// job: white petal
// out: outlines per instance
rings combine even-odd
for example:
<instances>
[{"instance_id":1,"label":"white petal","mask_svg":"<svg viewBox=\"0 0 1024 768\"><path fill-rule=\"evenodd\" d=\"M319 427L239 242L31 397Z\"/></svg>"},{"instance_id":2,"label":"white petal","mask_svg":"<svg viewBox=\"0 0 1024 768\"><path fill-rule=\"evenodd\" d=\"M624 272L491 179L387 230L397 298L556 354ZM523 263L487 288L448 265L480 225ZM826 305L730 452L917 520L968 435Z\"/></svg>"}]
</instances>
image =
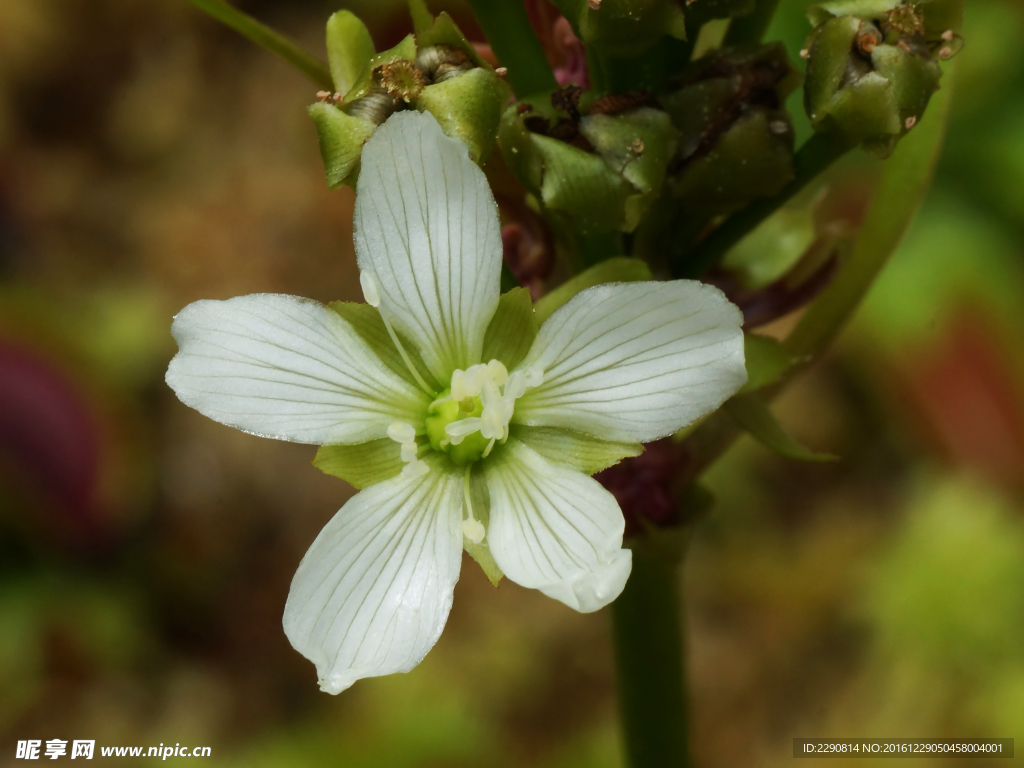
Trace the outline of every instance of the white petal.
<instances>
[{"instance_id":1,"label":"white petal","mask_svg":"<svg viewBox=\"0 0 1024 768\"><path fill-rule=\"evenodd\" d=\"M221 301L201 301L188 305L176 317L171 328L180 350L170 363L165 379L181 401L216 421L265 437L315 444L358 443L386 436L389 425L397 421L419 423L430 399L385 367L345 320L318 302L284 295L258 294Z\"/></svg>"},{"instance_id":2,"label":"white petal","mask_svg":"<svg viewBox=\"0 0 1024 768\"><path fill-rule=\"evenodd\" d=\"M462 544L461 521L461 476L433 469L425 475L411 479L400 477L371 486L357 494L328 522L305 555L293 579L284 612L283 627L292 646L315 664L322 690L338 694L359 679L408 671L417 665L436 642L446 622L460 568Z\"/></svg>"},{"instance_id":3,"label":"white petal","mask_svg":"<svg viewBox=\"0 0 1024 768\"><path fill-rule=\"evenodd\" d=\"M529 353L518 369L534 366L543 371L543 384L528 390L516 404L513 421L527 425L567 427L610 440L647 442L670 434L714 410L746 383L741 313L718 289L695 281L601 284L582 292L561 307L544 323Z\"/></svg>"},{"instance_id":4,"label":"white petal","mask_svg":"<svg viewBox=\"0 0 1024 768\"><path fill-rule=\"evenodd\" d=\"M631 569L631 551L622 548L624 518L613 496L596 481L582 473L553 464L519 441L512 439L485 464L485 476L490 497L490 520L487 532L488 543L496 564L509 578L523 586L537 589L582 613L595 611L612 601L621 593Z\"/></svg>"},{"instance_id":5,"label":"white petal","mask_svg":"<svg viewBox=\"0 0 1024 768\"><path fill-rule=\"evenodd\" d=\"M498 302L502 250L497 209L484 174L469 158L465 144L445 136L431 114L404 111L391 116L367 142L363 150L355 207L355 245L360 269L373 273L381 299L380 309L408 339L417 344L425 363L439 380L448 381L453 370L480 362L484 334Z\"/></svg>"}]
</instances>

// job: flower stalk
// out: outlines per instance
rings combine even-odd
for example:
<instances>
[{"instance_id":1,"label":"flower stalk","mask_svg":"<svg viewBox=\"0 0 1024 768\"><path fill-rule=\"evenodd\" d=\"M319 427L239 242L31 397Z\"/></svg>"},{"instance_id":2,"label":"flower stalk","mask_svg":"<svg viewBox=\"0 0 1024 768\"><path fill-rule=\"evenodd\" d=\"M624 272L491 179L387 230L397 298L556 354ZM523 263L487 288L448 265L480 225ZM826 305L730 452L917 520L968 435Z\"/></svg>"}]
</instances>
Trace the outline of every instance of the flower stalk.
<instances>
[{"instance_id":1,"label":"flower stalk","mask_svg":"<svg viewBox=\"0 0 1024 768\"><path fill-rule=\"evenodd\" d=\"M470 0L470 5L478 22L501 65L507 68L507 80L518 97L551 90L557 87L556 80L539 41L531 26L523 2L503 2L492 0Z\"/></svg>"},{"instance_id":2,"label":"flower stalk","mask_svg":"<svg viewBox=\"0 0 1024 768\"><path fill-rule=\"evenodd\" d=\"M256 44L277 55L299 70L320 88L334 89L330 71L326 64L300 46L298 43L267 26L245 13L238 10L223 0L189 0L192 4L210 16L238 32Z\"/></svg>"},{"instance_id":3,"label":"flower stalk","mask_svg":"<svg viewBox=\"0 0 1024 768\"><path fill-rule=\"evenodd\" d=\"M645 542L633 546L633 570L623 592L612 605L612 623L620 709L628 764L633 768L681 768L692 765L689 752L688 712L681 588L681 562L667 553L656 551Z\"/></svg>"},{"instance_id":4,"label":"flower stalk","mask_svg":"<svg viewBox=\"0 0 1024 768\"><path fill-rule=\"evenodd\" d=\"M674 277L698 277L720 261L731 248L851 149L853 145L836 136L816 133L803 144L793 158L795 176L777 195L756 200L729 218L691 251L677 258L673 266Z\"/></svg>"}]
</instances>

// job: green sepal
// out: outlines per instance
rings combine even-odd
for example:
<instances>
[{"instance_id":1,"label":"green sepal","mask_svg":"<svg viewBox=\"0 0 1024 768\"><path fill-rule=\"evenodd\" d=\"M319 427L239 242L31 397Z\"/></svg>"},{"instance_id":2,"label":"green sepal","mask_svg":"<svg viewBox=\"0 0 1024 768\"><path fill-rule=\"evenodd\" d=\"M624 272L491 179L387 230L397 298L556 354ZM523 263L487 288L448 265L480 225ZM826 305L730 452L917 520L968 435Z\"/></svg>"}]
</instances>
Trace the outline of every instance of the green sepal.
<instances>
[{"instance_id":1,"label":"green sepal","mask_svg":"<svg viewBox=\"0 0 1024 768\"><path fill-rule=\"evenodd\" d=\"M545 208L566 214L581 233L616 231L624 224L626 200L635 193L633 187L598 156L552 138L534 134L531 140L540 156L544 170L540 190L540 196Z\"/></svg>"},{"instance_id":2,"label":"green sepal","mask_svg":"<svg viewBox=\"0 0 1024 768\"><path fill-rule=\"evenodd\" d=\"M478 468L470 474L470 497L473 507L474 517L484 526L485 530L489 530L489 519L490 501L484 472ZM477 562L492 585L497 587L504 574L497 565L489 548L486 537L481 543L477 544L463 536L463 549Z\"/></svg>"},{"instance_id":3,"label":"green sepal","mask_svg":"<svg viewBox=\"0 0 1024 768\"><path fill-rule=\"evenodd\" d=\"M820 453L807 448L801 444L781 426L763 400L756 393L735 396L725 404L725 408L740 426L765 447L777 454L789 459L812 462L836 461L838 457L830 454Z\"/></svg>"},{"instance_id":4,"label":"green sepal","mask_svg":"<svg viewBox=\"0 0 1024 768\"><path fill-rule=\"evenodd\" d=\"M367 304L347 302L333 302L327 306L342 317L390 370L417 389L419 385L407 367L389 334L378 309ZM441 389L422 359L415 345L400 336L402 343L412 362L427 383L438 393ZM422 424L413 424L418 430L422 428Z\"/></svg>"},{"instance_id":5,"label":"green sepal","mask_svg":"<svg viewBox=\"0 0 1024 768\"><path fill-rule=\"evenodd\" d=\"M744 332L744 355L748 379L740 393L749 393L778 382L797 362L793 355L777 340L773 338Z\"/></svg>"},{"instance_id":6,"label":"green sepal","mask_svg":"<svg viewBox=\"0 0 1024 768\"><path fill-rule=\"evenodd\" d=\"M414 32L418 35L427 30L434 24L434 18L427 6L425 0L408 0L409 10L413 25Z\"/></svg>"},{"instance_id":7,"label":"green sepal","mask_svg":"<svg viewBox=\"0 0 1024 768\"><path fill-rule=\"evenodd\" d=\"M788 114L783 111L755 111L739 118L717 142L709 152L690 161L679 175L668 182L673 197L693 210L715 213L735 210L754 198L774 196L794 178L793 155L793 134ZM783 130L777 132L774 127L781 124Z\"/></svg>"},{"instance_id":8,"label":"green sepal","mask_svg":"<svg viewBox=\"0 0 1024 768\"><path fill-rule=\"evenodd\" d=\"M401 460L399 444L388 438L382 438L365 443L353 445L328 445L319 447L312 463L315 467L327 474L344 480L359 490L399 475L404 465Z\"/></svg>"},{"instance_id":9,"label":"green sepal","mask_svg":"<svg viewBox=\"0 0 1024 768\"><path fill-rule=\"evenodd\" d=\"M416 42L419 47L423 47L435 45L448 45L463 51L476 66L492 71L491 65L483 59L454 22L447 12L442 12L432 22L428 28L416 31Z\"/></svg>"},{"instance_id":10,"label":"green sepal","mask_svg":"<svg viewBox=\"0 0 1024 768\"><path fill-rule=\"evenodd\" d=\"M364 23L350 11L342 10L331 15L326 24L326 44L330 70L336 92L344 95L349 92L366 69L375 52L374 43Z\"/></svg>"},{"instance_id":11,"label":"green sepal","mask_svg":"<svg viewBox=\"0 0 1024 768\"><path fill-rule=\"evenodd\" d=\"M487 328L483 344L482 361L487 362L493 359L500 360L510 372L525 358L537 335L539 324L536 319L530 294L527 289L518 287L500 296L498 307Z\"/></svg>"},{"instance_id":12,"label":"green sepal","mask_svg":"<svg viewBox=\"0 0 1024 768\"><path fill-rule=\"evenodd\" d=\"M817 3L808 7L807 14L812 24L816 26L836 17L858 17L858 19L880 19L888 12L901 4L903 0L833 0L829 2Z\"/></svg>"},{"instance_id":13,"label":"green sepal","mask_svg":"<svg viewBox=\"0 0 1024 768\"><path fill-rule=\"evenodd\" d=\"M445 134L466 144L471 159L480 164L485 161L494 145L502 115L511 93L508 85L489 68L478 67L443 82L426 86L413 103L418 110L430 112L437 120Z\"/></svg>"},{"instance_id":14,"label":"green sepal","mask_svg":"<svg viewBox=\"0 0 1024 768\"><path fill-rule=\"evenodd\" d=\"M623 231L632 232L637 227L650 204L660 192L665 178L667 165L676 151L678 132L665 112L649 108L642 108L619 116L601 114L585 117L580 121L580 131L591 143L607 165L635 187L638 193L627 198Z\"/></svg>"},{"instance_id":15,"label":"green sepal","mask_svg":"<svg viewBox=\"0 0 1024 768\"><path fill-rule=\"evenodd\" d=\"M347 183L353 186L358 175L359 164L363 145L376 128L376 124L362 118L351 116L329 103L319 102L308 106L308 113L316 125L319 145L325 169L327 185L331 189L336 189Z\"/></svg>"},{"instance_id":16,"label":"green sepal","mask_svg":"<svg viewBox=\"0 0 1024 768\"><path fill-rule=\"evenodd\" d=\"M352 87L345 95L345 103L349 103L366 95L373 85L375 70L384 65L400 60L415 61L416 57L416 43L413 35L409 34L393 47L374 55L366 64L355 81Z\"/></svg>"},{"instance_id":17,"label":"green sepal","mask_svg":"<svg viewBox=\"0 0 1024 768\"><path fill-rule=\"evenodd\" d=\"M518 111L518 105L513 104L506 109L499 124L498 141L504 162L511 172L526 188L530 193L539 198L544 169L542 156L533 145L532 134L525 126Z\"/></svg>"},{"instance_id":18,"label":"green sepal","mask_svg":"<svg viewBox=\"0 0 1024 768\"><path fill-rule=\"evenodd\" d=\"M578 431L552 427L537 427L518 424L511 424L510 429L510 436L521 441L549 461L578 470L590 476L618 463L624 458L639 456L643 451L643 446L639 443L634 443L603 440Z\"/></svg>"},{"instance_id":19,"label":"green sepal","mask_svg":"<svg viewBox=\"0 0 1024 768\"><path fill-rule=\"evenodd\" d=\"M855 83L840 90L824 110L828 120L821 127L840 131L851 143L870 142L872 149L884 155L894 147L896 138L903 129L898 108L890 82L879 73L871 72L862 77Z\"/></svg>"},{"instance_id":20,"label":"green sepal","mask_svg":"<svg viewBox=\"0 0 1024 768\"><path fill-rule=\"evenodd\" d=\"M872 54L872 63L878 73L890 81L901 130L905 133L908 119L917 120L923 115L931 97L938 88L942 73L939 64L927 58L909 53L894 45L877 45Z\"/></svg>"},{"instance_id":21,"label":"green sepal","mask_svg":"<svg viewBox=\"0 0 1024 768\"><path fill-rule=\"evenodd\" d=\"M606 283L648 281L653 279L649 266L642 260L630 257L613 257L602 262L575 276L537 301L534 307L535 312L534 317L537 324L542 325L552 313L580 292L594 286Z\"/></svg>"},{"instance_id":22,"label":"green sepal","mask_svg":"<svg viewBox=\"0 0 1024 768\"><path fill-rule=\"evenodd\" d=\"M828 20L814 29L808 43L808 61L804 89L805 109L816 131L825 118L826 108L836 93L846 74L851 52L861 21L851 15Z\"/></svg>"},{"instance_id":23,"label":"green sepal","mask_svg":"<svg viewBox=\"0 0 1024 768\"><path fill-rule=\"evenodd\" d=\"M902 0L833 0L812 5L808 9L808 17L815 26L823 23L834 17L847 16L855 16L863 19L882 20L888 12L903 4ZM916 0L912 4L923 17L927 36L937 36L947 30L960 31L963 21L964 0Z\"/></svg>"}]
</instances>

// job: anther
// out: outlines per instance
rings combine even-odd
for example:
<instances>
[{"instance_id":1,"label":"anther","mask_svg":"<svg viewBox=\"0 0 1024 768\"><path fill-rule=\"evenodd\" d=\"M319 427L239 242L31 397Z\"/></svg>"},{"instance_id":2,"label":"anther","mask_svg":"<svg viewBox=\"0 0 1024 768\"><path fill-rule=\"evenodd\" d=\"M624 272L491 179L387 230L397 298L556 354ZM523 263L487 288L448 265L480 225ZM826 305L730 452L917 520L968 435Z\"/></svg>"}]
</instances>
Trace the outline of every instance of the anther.
<instances>
[{"instance_id":1,"label":"anther","mask_svg":"<svg viewBox=\"0 0 1024 768\"><path fill-rule=\"evenodd\" d=\"M373 274L367 270L362 270L359 277L362 290L366 303L376 308L380 306L380 295Z\"/></svg>"}]
</instances>

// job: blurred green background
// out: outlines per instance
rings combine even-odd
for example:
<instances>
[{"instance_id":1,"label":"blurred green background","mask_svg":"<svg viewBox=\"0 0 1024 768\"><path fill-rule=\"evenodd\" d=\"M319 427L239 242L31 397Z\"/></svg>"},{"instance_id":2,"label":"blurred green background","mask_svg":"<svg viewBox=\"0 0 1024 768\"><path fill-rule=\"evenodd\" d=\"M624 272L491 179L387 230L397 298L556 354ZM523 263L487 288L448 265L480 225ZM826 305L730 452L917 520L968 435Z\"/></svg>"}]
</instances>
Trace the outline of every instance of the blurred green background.
<instances>
[{"instance_id":1,"label":"blurred green background","mask_svg":"<svg viewBox=\"0 0 1024 768\"><path fill-rule=\"evenodd\" d=\"M162 381L173 350L171 315L192 300L282 291L327 301L360 298L351 241L352 193L327 191L307 105L317 89L281 62L202 16L183 0L1 0L0 5L0 766L13 765L17 739L95 739L99 745L210 744L217 766L516 766L612 768L621 764L606 611L584 616L506 581L496 591L467 560L446 632L423 664L410 674L363 681L336 698L317 691L314 668L289 648L279 622L291 575L310 541L353 490L309 466L314 448L257 439L211 422L180 404ZM712 471L709 480L719 504L696 531L686 572L695 747L701 768L790 765L793 736L1001 736L1024 740L1024 270L1024 5L1017 0L968 0L952 123L935 185L903 246L832 355L779 399L779 418L810 446L843 456L833 465L788 463L744 439ZM322 53L322 24L337 2L253 0L240 5ZM408 28L402 2L365 0L344 6L363 14L382 48ZM795 63L806 33L805 0L784 0L769 38L784 39ZM870 181L878 163L857 156L833 174Z\"/></svg>"}]
</instances>

